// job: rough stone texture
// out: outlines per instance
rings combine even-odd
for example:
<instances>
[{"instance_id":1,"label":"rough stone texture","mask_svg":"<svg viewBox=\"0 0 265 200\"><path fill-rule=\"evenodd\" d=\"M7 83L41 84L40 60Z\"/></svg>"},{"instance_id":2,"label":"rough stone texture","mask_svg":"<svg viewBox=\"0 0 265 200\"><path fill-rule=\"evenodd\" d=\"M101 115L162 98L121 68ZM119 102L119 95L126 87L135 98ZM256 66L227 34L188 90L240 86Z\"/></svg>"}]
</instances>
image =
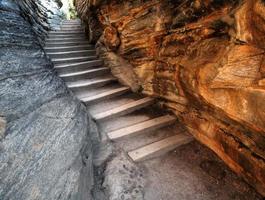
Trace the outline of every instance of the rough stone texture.
<instances>
[{"instance_id":1,"label":"rough stone texture","mask_svg":"<svg viewBox=\"0 0 265 200\"><path fill-rule=\"evenodd\" d=\"M97 50L97 55L99 55L104 62L105 66L111 68L111 71L114 76L117 77L122 84L128 86L132 89L132 91L136 92L140 90L140 84L136 74L133 69L133 66L125 59L120 56L116 53L115 52L118 48L121 42L118 35L118 31L113 27L109 26L104 29L104 31L102 35L97 42L96 48Z\"/></svg>"},{"instance_id":2,"label":"rough stone texture","mask_svg":"<svg viewBox=\"0 0 265 200\"><path fill-rule=\"evenodd\" d=\"M44 200L60 199L64 200L91 199L91 190L93 182L92 157L91 148L89 120L85 107L69 92L61 79L57 77L38 40L44 37L49 26L42 6L40 1L19 1L1 0L0 5L0 98L0 114L1 118L0 127L2 132L2 119L6 120L6 130L0 138L0 200L29 200L33 199Z\"/></svg>"},{"instance_id":3,"label":"rough stone texture","mask_svg":"<svg viewBox=\"0 0 265 200\"><path fill-rule=\"evenodd\" d=\"M12 1L16 3L20 8L22 12L21 13L26 20L30 23L34 31L38 37L40 43L43 45L46 38L49 30L53 29L55 30L60 28L60 24L63 16L63 12L60 11L60 7L62 6L62 2L59 0L39 0L35 1L31 0L25 0L21 1L19 0L15 1L16 0Z\"/></svg>"},{"instance_id":4,"label":"rough stone texture","mask_svg":"<svg viewBox=\"0 0 265 200\"><path fill-rule=\"evenodd\" d=\"M0 117L0 139L4 137L4 135L6 128L6 120L2 117Z\"/></svg>"},{"instance_id":5,"label":"rough stone texture","mask_svg":"<svg viewBox=\"0 0 265 200\"><path fill-rule=\"evenodd\" d=\"M239 0L227 1L178 0L124 1L113 0L103 1L94 1L76 0L77 9L87 28L91 41L99 43L99 47L104 53L102 57L107 62L113 58L118 57L128 62L135 73L137 78L130 77L135 83L139 82L145 94L160 97L161 104L174 111L187 126L191 133L200 141L205 144L218 154L234 171L240 175L261 193L265 196L265 102L265 63L264 59L265 33L265 4L263 0L253 0L243 1ZM109 65L114 67L117 63L110 61ZM121 77L126 75L120 69Z\"/></svg>"},{"instance_id":6,"label":"rough stone texture","mask_svg":"<svg viewBox=\"0 0 265 200\"><path fill-rule=\"evenodd\" d=\"M124 59L120 56L115 53L110 51L105 47L104 42L101 42L101 40L99 40L96 47L97 51L97 54L103 59L104 63L104 65L110 68L113 75L118 78L119 82L123 84L124 85L129 86L132 90L132 91L136 92L140 90L140 84L136 74L133 69L133 67L128 61Z\"/></svg>"},{"instance_id":7,"label":"rough stone texture","mask_svg":"<svg viewBox=\"0 0 265 200\"><path fill-rule=\"evenodd\" d=\"M144 190L145 180L143 177L143 171L135 164L129 161L127 157L126 157L124 153L120 153L122 154L118 156L111 160L108 164L105 172L105 176L104 185L108 188L109 200L135 199L140 200L144 200Z\"/></svg>"}]
</instances>

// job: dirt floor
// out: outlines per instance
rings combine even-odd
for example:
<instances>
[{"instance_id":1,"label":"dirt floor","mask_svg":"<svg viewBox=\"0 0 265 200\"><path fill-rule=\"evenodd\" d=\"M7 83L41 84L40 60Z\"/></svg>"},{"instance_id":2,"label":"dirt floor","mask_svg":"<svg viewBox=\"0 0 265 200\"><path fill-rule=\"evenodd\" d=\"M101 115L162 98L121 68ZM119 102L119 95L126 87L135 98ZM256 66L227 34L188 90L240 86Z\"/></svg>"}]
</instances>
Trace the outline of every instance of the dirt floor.
<instances>
[{"instance_id":1,"label":"dirt floor","mask_svg":"<svg viewBox=\"0 0 265 200\"><path fill-rule=\"evenodd\" d=\"M103 187L105 191L105 198L101 197L98 199L123 200L211 200L262 200L262 197L257 194L253 189L234 173L210 150L196 141L178 148L168 154L139 163L133 163L128 157L126 153L120 147L119 143L114 143L112 155L105 167L103 172L104 176Z\"/></svg>"},{"instance_id":2,"label":"dirt floor","mask_svg":"<svg viewBox=\"0 0 265 200\"><path fill-rule=\"evenodd\" d=\"M183 146L168 154L152 160L146 161L141 164L145 171L145 175L147 182L145 192L145 199L148 200L261 200L262 198L248 185L228 168L212 151L195 141L187 145Z\"/></svg>"}]
</instances>

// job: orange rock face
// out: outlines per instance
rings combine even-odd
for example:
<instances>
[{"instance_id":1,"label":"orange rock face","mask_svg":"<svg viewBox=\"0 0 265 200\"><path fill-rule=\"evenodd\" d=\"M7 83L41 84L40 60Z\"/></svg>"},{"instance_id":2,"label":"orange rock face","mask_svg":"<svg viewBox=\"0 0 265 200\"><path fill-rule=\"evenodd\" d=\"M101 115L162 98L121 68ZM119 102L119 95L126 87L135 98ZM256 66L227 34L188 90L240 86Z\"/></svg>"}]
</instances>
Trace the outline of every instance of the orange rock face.
<instances>
[{"instance_id":1,"label":"orange rock face","mask_svg":"<svg viewBox=\"0 0 265 200\"><path fill-rule=\"evenodd\" d=\"M126 67L131 69L134 75L129 78L131 87L140 84L143 93L161 98L161 104L170 109L184 122L194 137L216 152L232 169L257 189L261 194L265 195L265 42L265 0L254 0L242 1L238 0L228 1L209 0L205 1L199 0L161 0L139 1L120 1L116 0L102 1L92 1L76 0L76 5L81 16L84 20L90 33L91 41L97 42L98 50L103 59L115 57L115 64L111 64L113 59L106 60L109 66L115 68L118 60L127 61ZM126 75L119 77L126 80Z\"/></svg>"}]
</instances>

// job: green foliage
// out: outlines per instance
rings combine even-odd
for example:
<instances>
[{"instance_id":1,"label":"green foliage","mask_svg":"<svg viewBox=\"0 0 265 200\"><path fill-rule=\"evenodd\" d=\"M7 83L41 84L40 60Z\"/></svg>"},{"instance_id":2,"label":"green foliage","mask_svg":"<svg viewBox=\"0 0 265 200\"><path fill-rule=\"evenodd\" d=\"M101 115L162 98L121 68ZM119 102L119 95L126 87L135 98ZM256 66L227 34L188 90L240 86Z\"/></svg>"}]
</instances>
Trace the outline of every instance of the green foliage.
<instances>
[{"instance_id":1,"label":"green foliage","mask_svg":"<svg viewBox=\"0 0 265 200\"><path fill-rule=\"evenodd\" d=\"M74 7L70 7L69 9L70 19L76 19L77 17L77 13Z\"/></svg>"},{"instance_id":2,"label":"green foliage","mask_svg":"<svg viewBox=\"0 0 265 200\"><path fill-rule=\"evenodd\" d=\"M64 14L66 19L73 19L77 18L77 14L76 10L74 6L74 0L62 0L63 5L62 10Z\"/></svg>"}]
</instances>

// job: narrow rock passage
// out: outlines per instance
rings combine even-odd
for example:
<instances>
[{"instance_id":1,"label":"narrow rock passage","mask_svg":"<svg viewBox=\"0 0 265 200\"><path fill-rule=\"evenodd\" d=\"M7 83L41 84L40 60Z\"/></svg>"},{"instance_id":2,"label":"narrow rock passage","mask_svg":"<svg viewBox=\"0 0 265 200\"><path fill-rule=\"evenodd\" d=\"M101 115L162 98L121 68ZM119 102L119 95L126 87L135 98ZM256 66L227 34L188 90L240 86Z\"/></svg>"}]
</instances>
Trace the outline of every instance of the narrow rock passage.
<instances>
[{"instance_id":1,"label":"narrow rock passage","mask_svg":"<svg viewBox=\"0 0 265 200\"><path fill-rule=\"evenodd\" d=\"M94 47L88 43L79 20L60 22L65 16L60 12L61 2L56 0L47 1L43 0L1 0L0 5L0 117L0 200L7 200L153 200L229 200L233 199L246 200L259 200L263 199L253 189L227 168L217 156L196 141L191 142L184 126L176 121L175 116L157 108L155 99L131 92L128 87L120 85L116 79L97 56ZM131 73L130 67L124 67L126 63L119 66L117 62L118 69ZM205 122L195 128L202 129L213 129ZM55 32L50 32L50 36L47 40L48 30L60 30ZM249 163L240 157L241 161L249 167ZM46 54L43 48L46 41ZM118 72L112 67L112 73ZM233 151L232 155L240 155ZM174 151L167 152L174 147Z\"/></svg>"},{"instance_id":2,"label":"narrow rock passage","mask_svg":"<svg viewBox=\"0 0 265 200\"><path fill-rule=\"evenodd\" d=\"M229 170L219 158L196 141L192 141L192 137L188 134L186 128L178 122L175 116L159 109L155 99L131 92L129 87L121 85L111 72L96 55L95 47L87 42L80 20L63 21L60 31L50 32L49 37L46 41L46 52L50 57L58 74L77 98L87 105L87 109L97 124L97 128L100 135L101 144L96 147L98 152L94 155L93 162L95 169L95 181L93 195L94 200L118 200L122 199L151 200L176 200L180 199L195 200L229 200L234 199L247 200L251 199L256 200L260 199L244 182Z\"/></svg>"},{"instance_id":3,"label":"narrow rock passage","mask_svg":"<svg viewBox=\"0 0 265 200\"><path fill-rule=\"evenodd\" d=\"M77 97L87 105L89 111L94 119L100 127L101 131L101 135L103 140L108 138L112 140L130 139L131 137L135 137L139 136L140 141L129 148L124 148L128 153L129 157L134 161L140 161L166 153L184 144L191 142L192 138L183 128L172 131L168 134L158 135L149 139L141 140L141 134L147 137L155 131L168 126L172 126L177 123L176 117L167 113L161 112L155 104L155 99L149 97L145 97L139 94L133 94L128 87L120 85L115 77L111 73L109 68L105 67L100 59L96 56L96 52L94 47L88 43L82 26L80 20L70 20L62 22L61 30L50 32L49 37L46 41L46 51L54 64L59 75L65 82L69 89L73 91ZM138 114L143 108L151 110L156 109L156 114L145 112ZM111 127L107 124L111 123Z\"/></svg>"}]
</instances>

